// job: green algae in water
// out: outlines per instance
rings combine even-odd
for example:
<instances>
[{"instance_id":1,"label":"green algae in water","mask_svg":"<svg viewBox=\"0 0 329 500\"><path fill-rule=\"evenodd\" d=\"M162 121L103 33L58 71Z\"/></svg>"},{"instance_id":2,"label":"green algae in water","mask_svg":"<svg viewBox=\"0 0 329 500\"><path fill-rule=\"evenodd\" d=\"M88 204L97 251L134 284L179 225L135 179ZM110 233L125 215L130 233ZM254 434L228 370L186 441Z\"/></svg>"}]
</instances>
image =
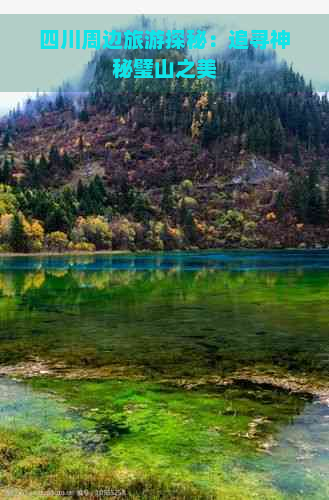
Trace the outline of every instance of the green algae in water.
<instances>
[{"instance_id":1,"label":"green algae in water","mask_svg":"<svg viewBox=\"0 0 329 500\"><path fill-rule=\"evenodd\" d=\"M109 466L152 475L174 482L181 479L216 498L310 498L326 499L328 491L329 479L323 455L319 458L326 445L325 439L321 439L322 449L317 446L316 428L328 424L329 409L305 396L299 396L253 384L243 384L215 389L211 387L188 391L171 386L147 382L117 381L71 381L48 379L32 379L27 387L19 384L19 391L28 390L30 398L48 398L49 391L60 400L59 415L63 419L63 408L73 407L79 410L80 427L84 419L103 435L108 431L107 447L101 450ZM306 461L295 462L302 450L311 449L317 452L306 457ZM271 442L271 456L263 452L262 445ZM65 415L68 420L72 419L72 415L67 409ZM324 431L327 441L329 446L329 435ZM42 441L47 439L48 428ZM320 461L323 467L322 472L319 466ZM310 432L310 422L313 428Z\"/></svg>"}]
</instances>

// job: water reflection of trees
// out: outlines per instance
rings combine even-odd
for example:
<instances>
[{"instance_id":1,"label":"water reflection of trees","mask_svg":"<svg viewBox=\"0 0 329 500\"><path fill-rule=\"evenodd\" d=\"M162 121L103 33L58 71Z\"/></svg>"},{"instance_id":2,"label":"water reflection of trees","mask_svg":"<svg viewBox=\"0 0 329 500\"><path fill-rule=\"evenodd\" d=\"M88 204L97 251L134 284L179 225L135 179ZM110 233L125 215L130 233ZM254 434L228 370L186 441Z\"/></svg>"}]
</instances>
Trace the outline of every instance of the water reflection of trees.
<instances>
[{"instance_id":1,"label":"water reflection of trees","mask_svg":"<svg viewBox=\"0 0 329 500\"><path fill-rule=\"evenodd\" d=\"M167 357L166 352L172 353L171 362L176 365L182 357L185 364L189 362L185 356L198 356L212 366L217 366L219 358L247 363L251 360L286 363L290 368L304 366L327 368L327 325L328 274L320 272L286 272L254 271L240 272L204 269L196 271L185 271L173 268L167 271L161 270L152 271L53 269L29 271L12 271L0 272L0 312L2 332L16 332L19 323L23 334L30 338L32 329L31 324L42 325L42 332L49 334L49 342L53 342L61 336L65 339L80 337L82 331L92 330L91 343L99 339L101 346L104 339L111 338L111 348L118 341L117 352L121 352L120 342L131 343L130 353L136 353L140 347L137 340L143 338L143 344L151 345L155 364L162 365L161 356ZM159 345L166 345L165 349L159 350ZM89 343L89 333L86 337Z\"/></svg>"},{"instance_id":2,"label":"water reflection of trees","mask_svg":"<svg viewBox=\"0 0 329 500\"><path fill-rule=\"evenodd\" d=\"M127 301L132 300L144 301L163 297L169 301L171 297L180 297L186 301L192 302L197 300L218 301L221 296L244 302L278 303L297 303L310 300L322 302L327 300L329 289L329 277L327 272L295 272L249 271L244 272L203 269L196 271L184 271L177 267L169 270L139 271L135 269L127 270L119 270L107 269L103 270L55 269L40 269L25 271L0 271L0 297L20 297L46 300L51 300L58 303L67 299L73 303L86 302L97 297L101 300L114 300L118 297Z\"/></svg>"},{"instance_id":3,"label":"water reflection of trees","mask_svg":"<svg viewBox=\"0 0 329 500\"><path fill-rule=\"evenodd\" d=\"M53 288L60 288L64 290L95 289L100 291L105 290L132 288L142 289L153 293L172 289L180 289L191 296L203 294L211 295L221 290L232 291L248 289L255 291L259 290L262 294L276 288L299 288L312 286L312 279L305 279L305 273L294 274L290 273L260 272L251 271L241 272L235 272L204 269L197 271L185 272L178 268L173 268L167 271L163 270L147 271L125 270L121 271L117 270L91 271L86 270L62 269L46 270L40 269L28 271L6 271L0 273L0 294L5 297L11 297L25 295L34 290L44 291ZM316 285L316 291L328 290L328 276L321 277L319 273Z\"/></svg>"},{"instance_id":4,"label":"water reflection of trees","mask_svg":"<svg viewBox=\"0 0 329 500\"><path fill-rule=\"evenodd\" d=\"M84 288L103 290L108 290L112 288L143 287L145 291L149 289L153 291L160 289L180 286L185 292L190 291L191 294L202 291L211 292L220 288L231 289L242 288L256 283L266 288L275 286L278 278L275 274L263 273L261 275L254 272L233 273L224 271L210 270L205 269L195 272L185 272L176 267L167 271L159 270L145 272L133 270L123 271L114 270L94 271L84 271L65 269L44 270L40 269L29 271L8 271L0 273L0 295L10 297L28 294L32 290L44 290L54 287L62 287L66 290Z\"/></svg>"}]
</instances>

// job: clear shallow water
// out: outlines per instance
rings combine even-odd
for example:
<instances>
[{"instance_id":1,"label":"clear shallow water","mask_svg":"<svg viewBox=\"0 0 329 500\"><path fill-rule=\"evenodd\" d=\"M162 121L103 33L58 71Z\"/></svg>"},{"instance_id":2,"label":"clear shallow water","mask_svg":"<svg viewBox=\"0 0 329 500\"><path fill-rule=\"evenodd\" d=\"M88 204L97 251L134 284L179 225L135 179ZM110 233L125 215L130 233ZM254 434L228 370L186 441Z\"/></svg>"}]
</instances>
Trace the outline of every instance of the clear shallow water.
<instances>
[{"instance_id":1,"label":"clear shallow water","mask_svg":"<svg viewBox=\"0 0 329 500\"><path fill-rule=\"evenodd\" d=\"M327 499L329 494L329 409L327 405L321 404L316 400L307 403L301 412L291 416L291 421L287 424L279 427L278 432L273 435L266 455L245 464L247 470L255 471L259 474L270 474L271 484L290 499L298 495L302 498L312 498Z\"/></svg>"},{"instance_id":2,"label":"clear shallow water","mask_svg":"<svg viewBox=\"0 0 329 500\"><path fill-rule=\"evenodd\" d=\"M81 421L73 412L69 410L60 398L48 393L42 393L35 391L29 386L14 380L4 378L0 378L0 420L1 426L12 428L24 428L25 426L47 428L64 432L65 428L61 427L63 420L71 423L68 430L77 432L80 429Z\"/></svg>"},{"instance_id":3,"label":"clear shallow water","mask_svg":"<svg viewBox=\"0 0 329 500\"><path fill-rule=\"evenodd\" d=\"M128 466L158 464L158 470L174 473L176 469L196 481L216 484L225 470L226 481L256 481L260 493L265 485L278 496L262 498L329 498L329 409L318 401L255 385L233 387L224 391L212 388L189 391L171 387L178 380L194 381L219 376L229 376L237 370L246 369L259 373L287 374L326 381L329 373L329 251L322 251L220 252L106 256L25 257L0 259L0 364L7 365L38 360L53 364L63 363L69 370L94 371L107 369L113 379L125 376L118 387L106 382L98 386L77 381L74 387L47 382L32 389L3 380L0 384L0 428L8 418L43 427L44 401L50 412L49 425L55 428L73 420L73 428L90 424L82 413L95 407L105 413L104 401L127 420L131 431L117 438L112 452L118 461ZM184 422L189 417L196 439L188 443L183 438L189 430ZM73 418L69 409L73 401L80 416ZM46 395L50 386L54 394L50 399ZM170 442L160 428L171 434ZM144 377L143 382L133 382L140 376ZM9 396L15 402L8 405Z\"/></svg>"}]
</instances>

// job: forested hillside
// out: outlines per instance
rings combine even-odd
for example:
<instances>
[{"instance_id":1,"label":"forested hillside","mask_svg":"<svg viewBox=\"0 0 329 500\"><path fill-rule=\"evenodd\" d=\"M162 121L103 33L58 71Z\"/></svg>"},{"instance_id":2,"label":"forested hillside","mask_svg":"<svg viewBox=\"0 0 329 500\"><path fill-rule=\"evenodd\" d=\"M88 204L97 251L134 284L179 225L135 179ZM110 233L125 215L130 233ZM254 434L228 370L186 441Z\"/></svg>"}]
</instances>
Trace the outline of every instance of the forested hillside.
<instances>
[{"instance_id":1,"label":"forested hillside","mask_svg":"<svg viewBox=\"0 0 329 500\"><path fill-rule=\"evenodd\" d=\"M0 249L4 252L107 250L178 249L186 248L257 247L271 248L329 246L329 104L327 96L320 97L303 77L285 64L276 60L275 52L258 50L250 46L248 51L227 50L216 57L217 78L117 79L113 77L113 63L107 51L97 52L87 69L83 79L89 92L71 93L60 89L56 95L39 95L5 117L0 124ZM177 62L187 56L171 52L170 57L177 71ZM169 60L169 53L157 51L156 58ZM126 58L139 58L135 51Z\"/></svg>"}]
</instances>

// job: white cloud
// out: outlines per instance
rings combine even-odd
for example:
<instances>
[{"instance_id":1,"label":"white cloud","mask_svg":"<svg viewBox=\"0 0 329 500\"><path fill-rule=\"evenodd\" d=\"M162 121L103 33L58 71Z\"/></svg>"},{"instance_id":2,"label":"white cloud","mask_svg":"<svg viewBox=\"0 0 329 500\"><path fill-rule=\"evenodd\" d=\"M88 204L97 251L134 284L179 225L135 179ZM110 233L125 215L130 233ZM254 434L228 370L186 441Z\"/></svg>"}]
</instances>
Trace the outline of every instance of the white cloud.
<instances>
[{"instance_id":1,"label":"white cloud","mask_svg":"<svg viewBox=\"0 0 329 500\"><path fill-rule=\"evenodd\" d=\"M0 92L0 115L4 114L10 110L11 109L16 108L18 103L22 104L27 98L35 96L35 92Z\"/></svg>"}]
</instances>

